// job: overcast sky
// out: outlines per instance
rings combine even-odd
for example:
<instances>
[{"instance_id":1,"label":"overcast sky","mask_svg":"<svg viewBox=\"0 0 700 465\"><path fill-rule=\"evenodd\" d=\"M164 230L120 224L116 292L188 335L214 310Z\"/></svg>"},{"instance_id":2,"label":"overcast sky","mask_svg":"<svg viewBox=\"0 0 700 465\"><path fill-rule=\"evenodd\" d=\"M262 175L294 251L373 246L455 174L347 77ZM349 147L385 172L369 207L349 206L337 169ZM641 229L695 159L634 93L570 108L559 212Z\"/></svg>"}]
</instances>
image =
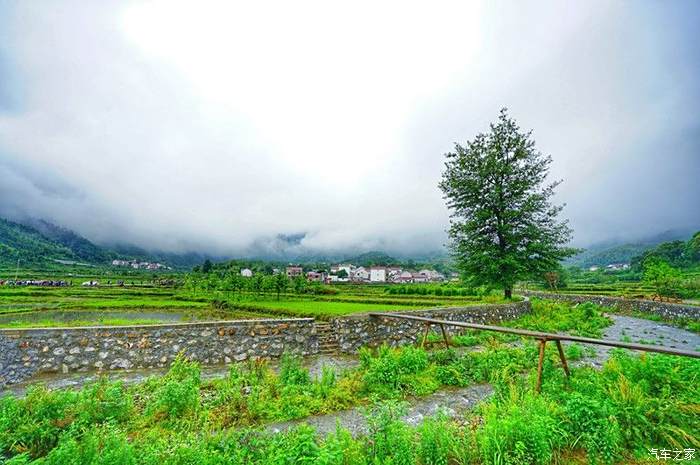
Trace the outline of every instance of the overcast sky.
<instances>
[{"instance_id":1,"label":"overcast sky","mask_svg":"<svg viewBox=\"0 0 700 465\"><path fill-rule=\"evenodd\" d=\"M700 45L700 1L463 2L346 2L70 1L0 1L0 216L44 218L75 230L96 242L129 242L165 250L241 254L281 234L306 233L300 245L312 250L379 249L411 253L439 249L445 241L448 214L437 186L447 150L485 130L504 105L524 129L532 129L539 150L553 156L552 176L563 179L557 198L568 205L562 214L571 220L578 246L613 237L637 237L669 229L700 228Z\"/></svg>"}]
</instances>

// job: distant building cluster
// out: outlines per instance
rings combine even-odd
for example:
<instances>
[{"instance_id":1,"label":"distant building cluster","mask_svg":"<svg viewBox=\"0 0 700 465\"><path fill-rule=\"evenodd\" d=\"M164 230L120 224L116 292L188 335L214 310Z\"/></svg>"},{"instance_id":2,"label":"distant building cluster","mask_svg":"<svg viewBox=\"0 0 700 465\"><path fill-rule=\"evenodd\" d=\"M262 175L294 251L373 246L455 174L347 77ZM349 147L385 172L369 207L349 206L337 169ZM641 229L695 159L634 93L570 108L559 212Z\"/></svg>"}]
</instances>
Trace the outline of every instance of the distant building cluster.
<instances>
[{"instance_id":1,"label":"distant building cluster","mask_svg":"<svg viewBox=\"0 0 700 465\"><path fill-rule=\"evenodd\" d=\"M283 269L273 268L273 274L283 273L290 279L303 277L312 282L330 283L337 282L370 283L413 283L442 282L448 280L444 275L434 270L422 269L418 271L410 270L405 270L400 267L392 266L373 266L369 267L357 266L349 263L333 264L329 270L304 270L304 266L296 265L290 265ZM250 278L255 274L250 268L241 268L240 273L241 277Z\"/></svg>"},{"instance_id":2,"label":"distant building cluster","mask_svg":"<svg viewBox=\"0 0 700 465\"><path fill-rule=\"evenodd\" d=\"M417 271L407 270L394 266L374 266L368 267L358 266L348 263L331 265L329 272L316 270L304 272L303 267L299 266L288 266L285 270L286 275L291 279L304 275L308 281L322 282L326 283L341 282L366 283L412 283L441 282L446 280L444 275L434 270L424 269Z\"/></svg>"},{"instance_id":3,"label":"distant building cluster","mask_svg":"<svg viewBox=\"0 0 700 465\"><path fill-rule=\"evenodd\" d=\"M134 269L142 269L153 270L170 269L172 268L163 264L155 262L140 262L136 260L117 260L112 260L112 266L123 267L130 267Z\"/></svg>"},{"instance_id":4,"label":"distant building cluster","mask_svg":"<svg viewBox=\"0 0 700 465\"><path fill-rule=\"evenodd\" d=\"M606 271L622 271L627 270L630 268L630 264L626 263L613 263L604 267L605 272ZM592 272L596 271L601 270L602 267L598 266L591 266L590 268L589 266L589 271L593 271Z\"/></svg>"}]
</instances>

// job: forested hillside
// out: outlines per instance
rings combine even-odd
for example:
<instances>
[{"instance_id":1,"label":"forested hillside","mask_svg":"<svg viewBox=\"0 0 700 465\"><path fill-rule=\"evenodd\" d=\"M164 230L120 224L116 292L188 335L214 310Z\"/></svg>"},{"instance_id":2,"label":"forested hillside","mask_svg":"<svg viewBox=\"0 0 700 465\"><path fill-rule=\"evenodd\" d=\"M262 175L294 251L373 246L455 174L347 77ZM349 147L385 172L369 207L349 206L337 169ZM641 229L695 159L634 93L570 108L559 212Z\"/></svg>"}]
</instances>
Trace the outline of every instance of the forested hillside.
<instances>
[{"instance_id":1,"label":"forested hillside","mask_svg":"<svg viewBox=\"0 0 700 465\"><path fill-rule=\"evenodd\" d=\"M69 248L46 237L33 228L9 221L0 218L0 265L8 265L13 264L20 260L24 265L35 264L41 264L55 259L74 260L78 258Z\"/></svg>"},{"instance_id":2,"label":"forested hillside","mask_svg":"<svg viewBox=\"0 0 700 465\"><path fill-rule=\"evenodd\" d=\"M664 242L632 258L631 263L633 269L641 269L645 262L656 259L663 261L676 268L694 268L700 266L700 231L697 231L688 241L679 240Z\"/></svg>"},{"instance_id":3,"label":"forested hillside","mask_svg":"<svg viewBox=\"0 0 700 465\"><path fill-rule=\"evenodd\" d=\"M27 224L32 227L45 237L53 241L70 249L78 259L92 263L101 263L110 260L112 253L98 246L87 239L66 228L61 227L44 220L33 220Z\"/></svg>"},{"instance_id":4,"label":"forested hillside","mask_svg":"<svg viewBox=\"0 0 700 465\"><path fill-rule=\"evenodd\" d=\"M190 268L195 264L202 262L210 256L194 253L179 254L149 251L130 245L116 245L109 247L99 246L71 230L40 219L28 220L22 224L0 218L0 266L15 265L20 259L22 266L43 265L60 260L68 260L98 265L107 265L112 259L122 259L162 263L178 268Z\"/></svg>"},{"instance_id":5,"label":"forested hillside","mask_svg":"<svg viewBox=\"0 0 700 465\"><path fill-rule=\"evenodd\" d=\"M584 251L565 261L565 265L573 265L583 268L587 268L593 266L604 266L615 263L631 263L634 257L642 256L646 251L653 249L660 244L677 241L684 241L690 235L691 231L665 231L665 232L632 242L623 242L619 241L615 243L607 242L589 246Z\"/></svg>"}]
</instances>

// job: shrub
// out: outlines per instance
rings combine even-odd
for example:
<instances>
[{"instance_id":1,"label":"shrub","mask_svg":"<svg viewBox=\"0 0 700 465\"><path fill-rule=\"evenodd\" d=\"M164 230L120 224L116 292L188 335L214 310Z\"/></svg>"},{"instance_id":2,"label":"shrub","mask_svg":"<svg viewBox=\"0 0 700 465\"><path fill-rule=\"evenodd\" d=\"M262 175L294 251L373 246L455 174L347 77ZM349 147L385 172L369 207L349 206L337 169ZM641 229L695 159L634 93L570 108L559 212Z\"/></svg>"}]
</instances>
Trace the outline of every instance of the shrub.
<instances>
[{"instance_id":1,"label":"shrub","mask_svg":"<svg viewBox=\"0 0 700 465\"><path fill-rule=\"evenodd\" d=\"M285 352L281 358L279 374L280 380L285 386L297 386L308 385L310 382L310 376L308 371L302 365L301 357Z\"/></svg>"},{"instance_id":2,"label":"shrub","mask_svg":"<svg viewBox=\"0 0 700 465\"><path fill-rule=\"evenodd\" d=\"M84 387L80 394L80 398L78 402L77 409L80 423L85 425L108 422L123 422L128 420L133 410L133 398L130 392L126 390L122 382L109 382L106 378L102 378L99 382Z\"/></svg>"},{"instance_id":3,"label":"shrub","mask_svg":"<svg viewBox=\"0 0 700 465\"><path fill-rule=\"evenodd\" d=\"M151 414L163 414L172 419L177 419L191 413L195 412L199 409L200 401L199 390L201 382L199 365L186 359L183 355L179 354L168 372L162 379L155 393L155 400L150 409Z\"/></svg>"},{"instance_id":4,"label":"shrub","mask_svg":"<svg viewBox=\"0 0 700 465\"><path fill-rule=\"evenodd\" d=\"M267 459L266 463L271 465L304 464L314 464L319 455L320 449L316 441L316 432L312 427L302 424L285 433L280 434L274 441L274 446L270 449L272 452L271 456Z\"/></svg>"},{"instance_id":5,"label":"shrub","mask_svg":"<svg viewBox=\"0 0 700 465\"><path fill-rule=\"evenodd\" d=\"M376 405L367 418L368 429L367 442L367 456L371 463L398 465L413 465L415 461L414 439L411 429L401 420L401 416L406 412L405 404L390 401Z\"/></svg>"},{"instance_id":6,"label":"shrub","mask_svg":"<svg viewBox=\"0 0 700 465\"><path fill-rule=\"evenodd\" d=\"M41 385L35 385L29 389L24 399L17 399L13 397L5 397L0 400L0 445L3 453L12 455L27 452L32 458L43 456L56 446L63 432L69 429L75 419L75 406L79 397L79 393L71 391L50 391Z\"/></svg>"},{"instance_id":7,"label":"shrub","mask_svg":"<svg viewBox=\"0 0 700 465\"><path fill-rule=\"evenodd\" d=\"M619 455L622 443L619 425L616 420L612 407L607 400L576 392L568 396L564 405L565 425L571 438L575 438L586 450L590 460L593 464L600 460L604 463L613 463Z\"/></svg>"},{"instance_id":8,"label":"shrub","mask_svg":"<svg viewBox=\"0 0 700 465\"><path fill-rule=\"evenodd\" d=\"M385 345L378 349L375 357L368 351L361 352L361 362L366 371L363 378L366 392L378 394L382 397L394 397L404 391L415 394L422 395L433 391L439 387L434 377L428 376L421 376L428 367L428 355L424 350L408 346L401 349L392 349Z\"/></svg>"},{"instance_id":9,"label":"shrub","mask_svg":"<svg viewBox=\"0 0 700 465\"><path fill-rule=\"evenodd\" d=\"M365 449L360 441L353 439L351 435L348 431L337 426L336 431L325 438L316 460L315 464L320 465L365 465Z\"/></svg>"},{"instance_id":10,"label":"shrub","mask_svg":"<svg viewBox=\"0 0 700 465\"><path fill-rule=\"evenodd\" d=\"M567 359L573 361L580 360L584 355L584 348L580 345L576 343L573 343L568 345L565 349L565 355Z\"/></svg>"},{"instance_id":11,"label":"shrub","mask_svg":"<svg viewBox=\"0 0 700 465\"><path fill-rule=\"evenodd\" d=\"M420 441L418 447L418 457L422 465L447 465L450 454L453 448L454 443L453 438L456 434L455 429L444 414L439 414L436 418L427 418L418 429L420 436Z\"/></svg>"},{"instance_id":12,"label":"shrub","mask_svg":"<svg viewBox=\"0 0 700 465\"><path fill-rule=\"evenodd\" d=\"M545 397L512 389L510 396L497 402L487 404L483 410L484 424L476 433L482 459L485 464L498 465L502 464L517 465L540 465L549 464L553 459L555 450L561 443L564 434L558 427L559 419L556 405L547 401Z\"/></svg>"},{"instance_id":13,"label":"shrub","mask_svg":"<svg viewBox=\"0 0 700 465\"><path fill-rule=\"evenodd\" d=\"M131 465L137 463L136 452L123 433L112 427L106 427L89 430L81 437L70 435L64 436L58 445L48 453L42 463L48 465L76 465L80 464L119 465Z\"/></svg>"}]
</instances>

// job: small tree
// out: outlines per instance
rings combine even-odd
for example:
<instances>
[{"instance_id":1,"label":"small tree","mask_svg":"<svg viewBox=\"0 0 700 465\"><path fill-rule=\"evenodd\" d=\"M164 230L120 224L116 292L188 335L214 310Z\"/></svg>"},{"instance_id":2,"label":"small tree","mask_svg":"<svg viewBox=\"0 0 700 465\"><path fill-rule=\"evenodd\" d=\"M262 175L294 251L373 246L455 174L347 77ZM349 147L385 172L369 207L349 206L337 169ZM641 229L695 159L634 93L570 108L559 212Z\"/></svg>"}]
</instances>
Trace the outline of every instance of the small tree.
<instances>
[{"instance_id":1,"label":"small tree","mask_svg":"<svg viewBox=\"0 0 700 465\"><path fill-rule=\"evenodd\" d=\"M680 271L673 267L663 260L651 259L644 262L644 273L643 278L644 282L653 286L659 297L668 297L676 295L681 284L681 275Z\"/></svg>"},{"instance_id":2,"label":"small tree","mask_svg":"<svg viewBox=\"0 0 700 465\"><path fill-rule=\"evenodd\" d=\"M503 108L497 123L491 124L489 133L478 135L464 146L455 144L455 152L448 153L440 186L451 212L449 234L452 252L463 275L469 276L477 284L493 284L502 287L506 298L512 297L512 288L517 281L529 276L536 276L556 268L560 260L572 254L574 250L563 247L571 239L571 231L566 221L558 221L557 217L563 207L551 204L551 198L559 182L545 184L552 158L537 152L530 133L523 133Z\"/></svg>"},{"instance_id":3,"label":"small tree","mask_svg":"<svg viewBox=\"0 0 700 465\"><path fill-rule=\"evenodd\" d=\"M543 276L548 285L550 289L555 291L557 290L560 279L559 273L557 272L546 272Z\"/></svg>"},{"instance_id":4,"label":"small tree","mask_svg":"<svg viewBox=\"0 0 700 465\"><path fill-rule=\"evenodd\" d=\"M289 283L288 277L283 273L279 273L274 276L274 286L277 296L277 300L279 300L281 292L286 289Z\"/></svg>"},{"instance_id":5,"label":"small tree","mask_svg":"<svg viewBox=\"0 0 700 465\"><path fill-rule=\"evenodd\" d=\"M190 291L196 296L200 283L199 277L197 273L188 273L185 277L184 284L186 288Z\"/></svg>"},{"instance_id":6,"label":"small tree","mask_svg":"<svg viewBox=\"0 0 700 465\"><path fill-rule=\"evenodd\" d=\"M252 290L258 294L262 292L264 286L264 282L263 275L259 274L255 274L250 281Z\"/></svg>"},{"instance_id":7,"label":"small tree","mask_svg":"<svg viewBox=\"0 0 700 465\"><path fill-rule=\"evenodd\" d=\"M295 293L298 294L303 294L307 287L307 279L300 275L295 277L292 281L292 285Z\"/></svg>"}]
</instances>

